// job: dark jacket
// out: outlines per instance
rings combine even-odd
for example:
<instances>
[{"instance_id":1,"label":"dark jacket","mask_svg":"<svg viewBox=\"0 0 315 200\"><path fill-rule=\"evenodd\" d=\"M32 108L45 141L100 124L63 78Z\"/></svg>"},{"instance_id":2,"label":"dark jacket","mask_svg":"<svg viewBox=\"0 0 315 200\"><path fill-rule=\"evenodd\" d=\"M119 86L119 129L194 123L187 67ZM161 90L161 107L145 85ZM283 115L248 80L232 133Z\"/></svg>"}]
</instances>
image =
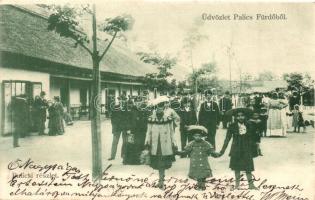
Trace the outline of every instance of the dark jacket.
<instances>
[{"instance_id":1,"label":"dark jacket","mask_svg":"<svg viewBox=\"0 0 315 200\"><path fill-rule=\"evenodd\" d=\"M187 112L183 106L178 113L180 117L180 131L181 131L185 130L185 126L194 125L197 123L197 116L195 110L194 111L192 107L190 107L190 108Z\"/></svg>"},{"instance_id":2,"label":"dark jacket","mask_svg":"<svg viewBox=\"0 0 315 200\"><path fill-rule=\"evenodd\" d=\"M239 154L245 154L250 157L254 157L254 150L255 144L260 142L260 126L251 122L249 122L245 123L246 129L247 130L246 134L242 135L239 134L239 126L237 122L234 122L229 126L224 143L223 148L222 146L221 152L225 152L225 151L232 137L233 139L229 156L238 158L242 156Z\"/></svg>"},{"instance_id":3,"label":"dark jacket","mask_svg":"<svg viewBox=\"0 0 315 200\"><path fill-rule=\"evenodd\" d=\"M48 104L47 100L40 98L35 98L34 103L34 108L38 116L38 117L45 118L46 118L46 109L48 108Z\"/></svg>"},{"instance_id":4,"label":"dark jacket","mask_svg":"<svg viewBox=\"0 0 315 200\"><path fill-rule=\"evenodd\" d=\"M291 96L289 99L289 109L292 110L293 110L295 105L299 105L300 103L300 97L298 96Z\"/></svg>"},{"instance_id":5,"label":"dark jacket","mask_svg":"<svg viewBox=\"0 0 315 200\"><path fill-rule=\"evenodd\" d=\"M13 117L14 126L16 130L21 131L26 131L28 120L27 121L28 115L28 109L29 109L27 101L25 98L17 97L13 97L12 100L11 104Z\"/></svg>"},{"instance_id":6,"label":"dark jacket","mask_svg":"<svg viewBox=\"0 0 315 200\"><path fill-rule=\"evenodd\" d=\"M254 105L253 106L255 111L260 111L262 106L262 97L256 96L254 98Z\"/></svg>"},{"instance_id":7,"label":"dark jacket","mask_svg":"<svg viewBox=\"0 0 315 200\"><path fill-rule=\"evenodd\" d=\"M220 99L219 104L220 111L224 112L229 110L232 109L232 100L230 98L224 97Z\"/></svg>"},{"instance_id":8,"label":"dark jacket","mask_svg":"<svg viewBox=\"0 0 315 200\"><path fill-rule=\"evenodd\" d=\"M132 109L128 109L125 107L115 106L115 107L112 111L111 119L112 129L112 133L113 133L130 130L135 126L135 120L134 111L133 113Z\"/></svg>"},{"instance_id":9,"label":"dark jacket","mask_svg":"<svg viewBox=\"0 0 315 200\"><path fill-rule=\"evenodd\" d=\"M207 128L212 127L212 128L218 125L219 123L219 108L216 102L212 101L210 102L210 106L207 105L207 102L202 103L200 109L198 118L199 120L199 124L206 127Z\"/></svg>"}]
</instances>

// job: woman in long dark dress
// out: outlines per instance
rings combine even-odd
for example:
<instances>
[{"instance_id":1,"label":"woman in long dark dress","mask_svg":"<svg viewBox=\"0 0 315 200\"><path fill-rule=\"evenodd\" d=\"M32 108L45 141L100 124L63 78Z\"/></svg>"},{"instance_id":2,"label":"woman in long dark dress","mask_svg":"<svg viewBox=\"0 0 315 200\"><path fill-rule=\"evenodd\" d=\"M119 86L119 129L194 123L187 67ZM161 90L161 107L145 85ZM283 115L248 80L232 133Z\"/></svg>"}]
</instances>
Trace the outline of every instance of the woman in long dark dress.
<instances>
[{"instance_id":1,"label":"woman in long dark dress","mask_svg":"<svg viewBox=\"0 0 315 200\"><path fill-rule=\"evenodd\" d=\"M59 97L54 97L54 102L50 105L48 109L49 115L49 125L48 123L49 131L49 135L51 136L60 135L64 133L63 116L63 106L59 99Z\"/></svg>"},{"instance_id":2,"label":"woman in long dark dress","mask_svg":"<svg viewBox=\"0 0 315 200\"><path fill-rule=\"evenodd\" d=\"M57 123L57 132L60 136L61 135L65 132L64 127L63 118L64 114L64 110L63 105L60 101L60 100L59 96L55 96L54 98L55 104L54 102L54 106L57 112L57 119L58 117L57 121L58 125Z\"/></svg>"},{"instance_id":3,"label":"woman in long dark dress","mask_svg":"<svg viewBox=\"0 0 315 200\"><path fill-rule=\"evenodd\" d=\"M257 189L254 184L253 176L251 171L254 171L254 165L253 158L257 156L254 152L255 143L259 142L258 138L252 130L251 124L246 122L246 116L251 115L251 110L244 108L239 108L231 110L232 114L236 117L236 122L232 123L228 129L224 143L224 144L220 152L220 156L223 155L232 137L233 139L229 155L230 157L230 162L229 166L235 173L235 188L238 189L240 185L240 172L245 170L249 186L249 189Z\"/></svg>"},{"instance_id":4,"label":"woman in long dark dress","mask_svg":"<svg viewBox=\"0 0 315 200\"><path fill-rule=\"evenodd\" d=\"M130 102L127 107L127 111L124 114L126 121L122 123L124 123L127 130L126 141L125 148L125 152L123 158L123 164L126 165L136 165L140 164L140 157L138 152L139 144L138 146L139 140L139 135L137 131L136 130L136 123L137 117L136 108L134 104Z\"/></svg>"},{"instance_id":5,"label":"woman in long dark dress","mask_svg":"<svg viewBox=\"0 0 315 200\"><path fill-rule=\"evenodd\" d=\"M57 134L58 130L57 126L58 124L58 116L57 118L58 113L54 105L54 103L49 101L48 103L49 107L48 106L49 119L48 126L49 130L48 135L51 136L55 136Z\"/></svg>"}]
</instances>

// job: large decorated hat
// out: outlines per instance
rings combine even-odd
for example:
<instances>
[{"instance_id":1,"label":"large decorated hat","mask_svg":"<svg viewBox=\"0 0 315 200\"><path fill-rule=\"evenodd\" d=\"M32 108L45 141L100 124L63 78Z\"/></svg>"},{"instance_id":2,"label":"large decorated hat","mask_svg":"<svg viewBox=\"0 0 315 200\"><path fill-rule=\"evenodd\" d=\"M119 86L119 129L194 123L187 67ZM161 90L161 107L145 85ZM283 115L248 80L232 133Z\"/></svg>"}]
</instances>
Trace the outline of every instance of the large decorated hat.
<instances>
[{"instance_id":1,"label":"large decorated hat","mask_svg":"<svg viewBox=\"0 0 315 200\"><path fill-rule=\"evenodd\" d=\"M230 116L234 116L241 112L245 114L246 116L250 116L252 114L253 110L249 108L245 108L241 107L243 108L236 108L229 110L225 113L225 115Z\"/></svg>"},{"instance_id":2,"label":"large decorated hat","mask_svg":"<svg viewBox=\"0 0 315 200\"><path fill-rule=\"evenodd\" d=\"M153 100L149 101L149 105L152 106L156 106L161 103L169 102L169 98L166 96L160 96L155 99L151 99Z\"/></svg>"},{"instance_id":3,"label":"large decorated hat","mask_svg":"<svg viewBox=\"0 0 315 200\"><path fill-rule=\"evenodd\" d=\"M190 125L190 127L189 125L187 129L188 133L189 133L193 135L194 134L201 134L203 136L207 136L208 131L207 130L204 126L196 125Z\"/></svg>"}]
</instances>

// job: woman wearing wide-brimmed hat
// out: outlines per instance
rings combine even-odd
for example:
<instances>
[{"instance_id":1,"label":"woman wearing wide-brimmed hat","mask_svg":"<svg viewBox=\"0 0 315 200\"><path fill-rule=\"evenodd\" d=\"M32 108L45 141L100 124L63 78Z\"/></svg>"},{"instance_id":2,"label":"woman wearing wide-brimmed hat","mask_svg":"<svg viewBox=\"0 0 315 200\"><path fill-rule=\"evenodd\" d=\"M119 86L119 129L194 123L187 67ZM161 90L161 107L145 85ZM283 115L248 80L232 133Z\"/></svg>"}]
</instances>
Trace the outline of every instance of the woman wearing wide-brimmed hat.
<instances>
[{"instance_id":1,"label":"woman wearing wide-brimmed hat","mask_svg":"<svg viewBox=\"0 0 315 200\"><path fill-rule=\"evenodd\" d=\"M159 182L158 186L162 189L164 188L164 184L165 170L170 168L172 166L172 162L175 161L175 157L174 153L177 146L174 138L175 126L179 126L180 119L174 110L168 107L169 101L168 97L164 96L161 96L156 99L150 102L150 105L154 107L153 113L148 119L148 125L145 142L146 146L148 147L150 152L151 160L150 166L154 169L159 170Z\"/></svg>"},{"instance_id":2,"label":"woman wearing wide-brimmed hat","mask_svg":"<svg viewBox=\"0 0 315 200\"><path fill-rule=\"evenodd\" d=\"M249 185L249 189L256 189L253 182L254 182L252 174L252 171L254 171L254 164L253 159L255 156L253 150L254 144L259 141L255 141L257 138L251 130L250 124L245 120L252 114L252 110L247 108L236 108L231 110L226 113L228 115L233 115L237 120L229 126L223 146L220 152L220 155L223 155L232 137L233 139L229 155L230 157L230 162L229 166L235 173L235 188L239 188L240 182L240 172L245 170Z\"/></svg>"}]
</instances>

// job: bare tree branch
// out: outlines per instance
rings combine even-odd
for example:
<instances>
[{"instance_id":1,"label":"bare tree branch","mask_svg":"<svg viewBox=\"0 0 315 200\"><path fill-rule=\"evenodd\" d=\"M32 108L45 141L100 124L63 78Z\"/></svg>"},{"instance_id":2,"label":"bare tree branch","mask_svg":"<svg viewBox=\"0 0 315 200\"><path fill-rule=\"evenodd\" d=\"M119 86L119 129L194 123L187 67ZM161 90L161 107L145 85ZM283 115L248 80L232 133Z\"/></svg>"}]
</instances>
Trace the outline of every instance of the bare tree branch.
<instances>
[{"instance_id":1,"label":"bare tree branch","mask_svg":"<svg viewBox=\"0 0 315 200\"><path fill-rule=\"evenodd\" d=\"M77 41L77 45L78 44L82 47L92 56L92 51L85 45L81 42Z\"/></svg>"},{"instance_id":2,"label":"bare tree branch","mask_svg":"<svg viewBox=\"0 0 315 200\"><path fill-rule=\"evenodd\" d=\"M99 61L103 60L102 59L109 49L117 35L118 32L116 31L113 36L111 40L102 54L99 58Z\"/></svg>"}]
</instances>

